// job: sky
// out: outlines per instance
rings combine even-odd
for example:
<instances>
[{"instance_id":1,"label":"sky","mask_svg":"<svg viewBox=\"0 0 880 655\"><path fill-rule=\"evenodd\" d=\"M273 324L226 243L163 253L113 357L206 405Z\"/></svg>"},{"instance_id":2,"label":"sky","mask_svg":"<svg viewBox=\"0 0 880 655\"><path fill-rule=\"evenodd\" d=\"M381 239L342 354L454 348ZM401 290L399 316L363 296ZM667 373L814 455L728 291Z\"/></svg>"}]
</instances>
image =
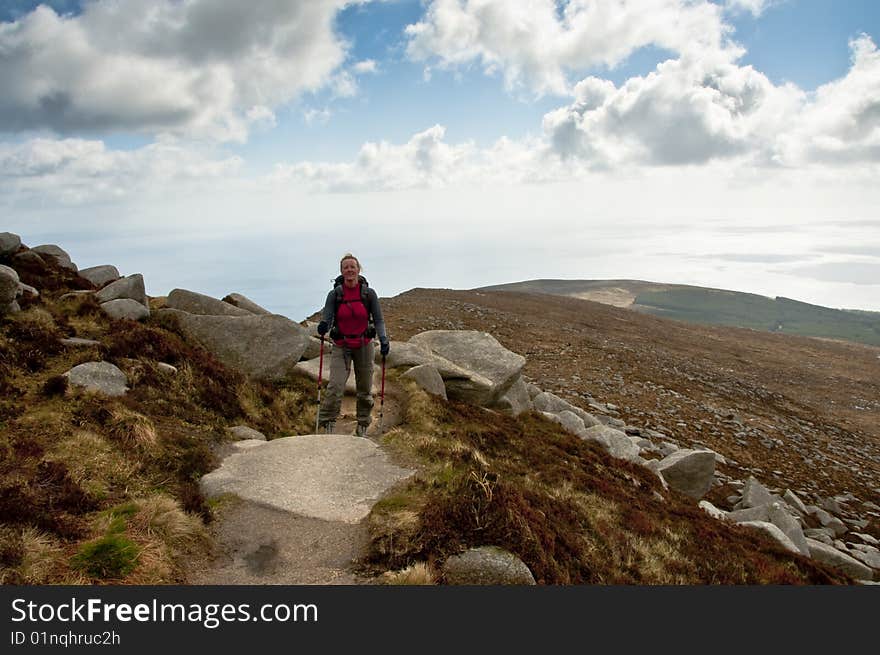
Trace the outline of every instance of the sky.
<instances>
[{"instance_id":1,"label":"sky","mask_svg":"<svg viewBox=\"0 0 880 655\"><path fill-rule=\"evenodd\" d=\"M530 279L634 279L697 285L791 298L826 306L880 311L880 5L874 0L332 0L239 2L230 0L0 0L0 231L15 232L28 247L51 243L64 247L80 268L113 263L124 275L143 273L148 294L159 297L179 287L218 297L239 292L272 311L300 321L321 307L343 253L357 254L371 286L384 298L417 287L464 289Z\"/></svg>"}]
</instances>

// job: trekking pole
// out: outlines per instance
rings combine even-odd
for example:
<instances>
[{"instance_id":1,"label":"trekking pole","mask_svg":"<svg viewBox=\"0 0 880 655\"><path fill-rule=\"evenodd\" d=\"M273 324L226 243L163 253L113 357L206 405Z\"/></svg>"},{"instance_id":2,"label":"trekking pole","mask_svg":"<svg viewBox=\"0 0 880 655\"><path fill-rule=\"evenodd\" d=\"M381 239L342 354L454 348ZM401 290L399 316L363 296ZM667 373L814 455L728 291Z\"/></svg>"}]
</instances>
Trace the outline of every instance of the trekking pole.
<instances>
[{"instance_id":1,"label":"trekking pole","mask_svg":"<svg viewBox=\"0 0 880 655\"><path fill-rule=\"evenodd\" d=\"M385 375L386 361L386 356L382 354L382 373L381 380L380 403L379 430L379 434L382 435L383 424L384 402Z\"/></svg>"},{"instance_id":2,"label":"trekking pole","mask_svg":"<svg viewBox=\"0 0 880 655\"><path fill-rule=\"evenodd\" d=\"M317 387L317 397L316 420L315 434L319 434L319 419L320 415L321 393L322 374L324 345L324 335L321 335L321 340L319 364L319 371Z\"/></svg>"}]
</instances>

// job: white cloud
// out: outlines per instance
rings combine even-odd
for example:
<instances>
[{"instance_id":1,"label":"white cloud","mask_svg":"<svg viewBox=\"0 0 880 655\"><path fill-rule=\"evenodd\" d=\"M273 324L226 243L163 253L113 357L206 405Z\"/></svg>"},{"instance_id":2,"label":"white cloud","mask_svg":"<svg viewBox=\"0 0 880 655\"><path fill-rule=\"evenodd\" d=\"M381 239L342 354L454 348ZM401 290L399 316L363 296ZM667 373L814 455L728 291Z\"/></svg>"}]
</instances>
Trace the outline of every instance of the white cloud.
<instances>
[{"instance_id":1,"label":"white cloud","mask_svg":"<svg viewBox=\"0 0 880 655\"><path fill-rule=\"evenodd\" d=\"M356 74L372 74L378 72L378 65L376 61L371 59L367 59L355 63L352 68Z\"/></svg>"},{"instance_id":2,"label":"white cloud","mask_svg":"<svg viewBox=\"0 0 880 655\"><path fill-rule=\"evenodd\" d=\"M479 63L487 73L501 72L509 90L524 84L538 94L570 92L567 74L601 66L614 67L640 48L651 45L680 53L714 53L739 50L726 39L730 28L722 21L722 7L702 0L570 0L559 9L555 0L531 0L519 2L504 0L433 0L423 20L407 27L409 58L430 63L436 58L438 67L451 68Z\"/></svg>"},{"instance_id":3,"label":"white cloud","mask_svg":"<svg viewBox=\"0 0 880 655\"><path fill-rule=\"evenodd\" d=\"M719 59L685 57L660 63L654 73L630 79L618 89L605 80L589 77L575 86L575 101L544 116L544 131L554 150L564 158L580 159L595 167L611 167L628 164L702 164L714 159L736 158L759 165L803 166L817 164L880 163L880 54L870 37L863 35L851 42L852 66L845 77L820 87L814 94L807 94L791 84L776 86L754 68Z\"/></svg>"},{"instance_id":4,"label":"white cloud","mask_svg":"<svg viewBox=\"0 0 880 655\"><path fill-rule=\"evenodd\" d=\"M759 157L799 108L804 95L792 86L776 87L762 74L748 66L743 67L722 59L683 57L661 63L651 74L630 79L619 88L604 80L589 77L575 86L575 102L547 114L544 119L544 130L555 151L562 156L585 160L596 168L632 164L676 165L696 164L743 155Z\"/></svg>"},{"instance_id":5,"label":"white cloud","mask_svg":"<svg viewBox=\"0 0 880 655\"><path fill-rule=\"evenodd\" d=\"M213 0L128 0L121 2L98 0L84 4L82 15L60 16L44 5L16 21L0 24L0 130L13 131L47 128L63 133L81 130L167 132L226 140L245 140L251 114L282 105L305 91L321 88L345 59L345 45L333 32L333 19L346 0L300 2L265 0L257 3L217 2Z\"/></svg>"},{"instance_id":6,"label":"white cloud","mask_svg":"<svg viewBox=\"0 0 880 655\"><path fill-rule=\"evenodd\" d=\"M327 107L321 109L311 108L303 111L303 118L307 125L326 124L332 115L332 111Z\"/></svg>"},{"instance_id":7,"label":"white cloud","mask_svg":"<svg viewBox=\"0 0 880 655\"><path fill-rule=\"evenodd\" d=\"M162 195L170 187L182 188L188 184L234 176L241 169L242 161L239 157L215 158L167 138L134 151L110 150L100 141L77 139L54 139L38 138L14 145L0 143L0 193L8 203L16 204L30 200L41 202L78 205L120 199L142 191Z\"/></svg>"},{"instance_id":8,"label":"white cloud","mask_svg":"<svg viewBox=\"0 0 880 655\"><path fill-rule=\"evenodd\" d=\"M499 185L508 187L520 184L530 185L570 178L575 167L559 162L540 140L516 141L502 137L492 147L479 149L471 141L455 144L445 142L445 128L438 124L430 128L414 135L404 144L367 142L362 146L356 159L349 163L305 162L278 165L270 180L275 184L299 183L314 191L336 193L383 191L477 185Z\"/></svg>"},{"instance_id":9,"label":"white cloud","mask_svg":"<svg viewBox=\"0 0 880 655\"><path fill-rule=\"evenodd\" d=\"M779 4L785 0L725 0L725 8L733 13L745 12L749 12L755 17L760 16L766 9Z\"/></svg>"},{"instance_id":10,"label":"white cloud","mask_svg":"<svg viewBox=\"0 0 880 655\"><path fill-rule=\"evenodd\" d=\"M850 42L852 65L846 76L818 88L811 100L793 120L793 126L779 138L778 160L784 165L801 165L812 162L837 163L880 162L880 53L870 37L864 34Z\"/></svg>"}]
</instances>

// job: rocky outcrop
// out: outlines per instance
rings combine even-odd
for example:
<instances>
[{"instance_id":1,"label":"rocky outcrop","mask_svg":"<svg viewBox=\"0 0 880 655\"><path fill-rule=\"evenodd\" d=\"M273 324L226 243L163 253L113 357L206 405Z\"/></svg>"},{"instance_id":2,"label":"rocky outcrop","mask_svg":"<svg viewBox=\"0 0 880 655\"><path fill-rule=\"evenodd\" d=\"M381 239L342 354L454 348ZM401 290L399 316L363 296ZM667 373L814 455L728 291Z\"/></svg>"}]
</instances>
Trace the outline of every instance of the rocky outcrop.
<instances>
[{"instance_id":1,"label":"rocky outcrop","mask_svg":"<svg viewBox=\"0 0 880 655\"><path fill-rule=\"evenodd\" d=\"M264 442L268 440L264 434L248 426L242 425L239 425L227 428L227 433L233 438L240 441L247 440L258 440Z\"/></svg>"},{"instance_id":2,"label":"rocky outcrop","mask_svg":"<svg viewBox=\"0 0 880 655\"><path fill-rule=\"evenodd\" d=\"M520 375L515 381L507 392L498 399L491 407L497 409L512 416L517 416L522 413L533 410L533 405L525 382Z\"/></svg>"},{"instance_id":3,"label":"rocky outcrop","mask_svg":"<svg viewBox=\"0 0 880 655\"><path fill-rule=\"evenodd\" d=\"M60 266L75 272L78 270L76 265L72 261L68 253L58 246L53 244L38 245L30 250L38 254L42 257L50 257Z\"/></svg>"},{"instance_id":4,"label":"rocky outcrop","mask_svg":"<svg viewBox=\"0 0 880 655\"><path fill-rule=\"evenodd\" d=\"M575 413L582 421L585 427L588 428L601 424L599 420L593 415L555 395L549 392L538 392L532 399L532 404L535 410L544 412L557 413L563 411L569 411Z\"/></svg>"},{"instance_id":5,"label":"rocky outcrop","mask_svg":"<svg viewBox=\"0 0 880 655\"><path fill-rule=\"evenodd\" d=\"M439 396L445 400L447 399L446 389L443 380L435 366L431 364L424 364L412 367L405 372L402 377L413 380L423 389L429 393Z\"/></svg>"},{"instance_id":6,"label":"rocky outcrop","mask_svg":"<svg viewBox=\"0 0 880 655\"><path fill-rule=\"evenodd\" d=\"M202 294L183 289L174 289L168 295L166 301L166 307L197 315L220 316L252 316L253 312L235 306L221 300Z\"/></svg>"},{"instance_id":7,"label":"rocky outcrop","mask_svg":"<svg viewBox=\"0 0 880 655\"><path fill-rule=\"evenodd\" d=\"M807 537L807 542L811 557L816 560L843 571L852 577L858 580L873 580L874 576L872 569L863 563L849 555L833 547Z\"/></svg>"},{"instance_id":8,"label":"rocky outcrop","mask_svg":"<svg viewBox=\"0 0 880 655\"><path fill-rule=\"evenodd\" d=\"M306 348L310 337L307 331L298 324L280 315L212 316L190 314L179 310L166 308L157 311L157 315L176 317L182 333L208 350L227 366L240 371L251 378L265 380L281 380L293 371Z\"/></svg>"},{"instance_id":9,"label":"rocky outcrop","mask_svg":"<svg viewBox=\"0 0 880 655\"><path fill-rule=\"evenodd\" d=\"M145 290L144 280L142 274L133 274L110 283L95 294L99 303L103 303L119 299L130 299L139 303L148 308L149 306L148 299Z\"/></svg>"},{"instance_id":10,"label":"rocky outcrop","mask_svg":"<svg viewBox=\"0 0 880 655\"><path fill-rule=\"evenodd\" d=\"M444 581L451 585L536 585L534 577L526 565L516 556L509 552L495 546L484 546L477 548L473 548L459 555L449 557L444 564L442 570Z\"/></svg>"},{"instance_id":11,"label":"rocky outcrop","mask_svg":"<svg viewBox=\"0 0 880 655\"><path fill-rule=\"evenodd\" d=\"M14 269L0 264L0 315L14 311L14 307L17 307L16 299L20 292L20 282L18 274Z\"/></svg>"},{"instance_id":12,"label":"rocky outcrop","mask_svg":"<svg viewBox=\"0 0 880 655\"><path fill-rule=\"evenodd\" d=\"M639 455L640 451L639 447L621 431L604 425L595 425L585 430L584 434L584 438L601 444L610 455L617 458L635 462L640 462Z\"/></svg>"},{"instance_id":13,"label":"rocky outcrop","mask_svg":"<svg viewBox=\"0 0 880 655\"><path fill-rule=\"evenodd\" d=\"M19 235L8 232L0 232L0 257L5 257L13 254L21 247L21 241Z\"/></svg>"},{"instance_id":14,"label":"rocky outcrop","mask_svg":"<svg viewBox=\"0 0 880 655\"><path fill-rule=\"evenodd\" d=\"M466 379L444 377L448 397L484 406L490 405L505 394L520 374L525 364L525 358L504 348L497 340L488 333L473 331L435 330L416 334L410 339L410 343L423 347L469 372L470 377Z\"/></svg>"},{"instance_id":15,"label":"rocky outcrop","mask_svg":"<svg viewBox=\"0 0 880 655\"><path fill-rule=\"evenodd\" d=\"M747 521L740 523L741 526L759 529L764 533L776 541L780 545L787 550L793 553L800 553L798 548L781 529L772 523L763 521Z\"/></svg>"},{"instance_id":16,"label":"rocky outcrop","mask_svg":"<svg viewBox=\"0 0 880 655\"><path fill-rule=\"evenodd\" d=\"M122 298L102 303L100 307L110 317L118 320L125 319L138 321L147 320L150 316L150 310L142 304L134 300L126 298Z\"/></svg>"},{"instance_id":17,"label":"rocky outcrop","mask_svg":"<svg viewBox=\"0 0 880 655\"><path fill-rule=\"evenodd\" d=\"M127 378L124 372L109 362L87 362L74 367L65 374L70 385L109 396L122 396L128 391Z\"/></svg>"},{"instance_id":18,"label":"rocky outcrop","mask_svg":"<svg viewBox=\"0 0 880 655\"><path fill-rule=\"evenodd\" d=\"M715 460L713 451L682 449L669 455L660 461L657 471L661 474L671 487L695 499L701 498L711 488L715 466Z\"/></svg>"},{"instance_id":19,"label":"rocky outcrop","mask_svg":"<svg viewBox=\"0 0 880 655\"><path fill-rule=\"evenodd\" d=\"M243 309L253 314L264 315L270 315L272 313L251 300L242 294L233 293L224 297L222 301L238 308Z\"/></svg>"},{"instance_id":20,"label":"rocky outcrop","mask_svg":"<svg viewBox=\"0 0 880 655\"><path fill-rule=\"evenodd\" d=\"M99 289L107 284L122 278L117 268L111 265L101 265L83 269L79 271L79 275L93 284Z\"/></svg>"}]
</instances>

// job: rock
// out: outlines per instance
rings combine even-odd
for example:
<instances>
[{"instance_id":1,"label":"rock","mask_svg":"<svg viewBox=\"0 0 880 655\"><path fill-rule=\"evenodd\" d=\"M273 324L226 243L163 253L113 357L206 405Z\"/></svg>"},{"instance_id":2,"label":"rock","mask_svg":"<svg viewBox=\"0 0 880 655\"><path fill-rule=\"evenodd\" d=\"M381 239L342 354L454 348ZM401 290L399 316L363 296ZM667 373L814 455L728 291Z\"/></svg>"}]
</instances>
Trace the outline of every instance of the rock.
<instances>
[{"instance_id":1,"label":"rock","mask_svg":"<svg viewBox=\"0 0 880 655\"><path fill-rule=\"evenodd\" d=\"M792 491L787 488L782 498L785 502L802 516L807 515L806 507L799 497Z\"/></svg>"},{"instance_id":2,"label":"rock","mask_svg":"<svg viewBox=\"0 0 880 655\"><path fill-rule=\"evenodd\" d=\"M17 253L12 256L12 261L17 268L34 272L43 271L46 267L46 262L40 255L32 250L28 250Z\"/></svg>"},{"instance_id":3,"label":"rock","mask_svg":"<svg viewBox=\"0 0 880 655\"><path fill-rule=\"evenodd\" d=\"M155 365L158 369L166 373L172 374L176 374L178 371L178 369L172 365L162 362L160 362Z\"/></svg>"},{"instance_id":4,"label":"rock","mask_svg":"<svg viewBox=\"0 0 880 655\"><path fill-rule=\"evenodd\" d=\"M755 507L763 505L768 505L776 500L764 486L756 479L751 475L746 481L742 493L742 506L745 508Z\"/></svg>"},{"instance_id":5,"label":"rock","mask_svg":"<svg viewBox=\"0 0 880 655\"><path fill-rule=\"evenodd\" d=\"M53 244L35 246L31 250L37 253L42 257L52 257L59 266L77 272L77 267L71 260L69 254L58 246Z\"/></svg>"},{"instance_id":6,"label":"rock","mask_svg":"<svg viewBox=\"0 0 880 655\"><path fill-rule=\"evenodd\" d=\"M306 435L276 439L227 457L218 468L204 476L199 483L202 491L209 499L228 492L259 504L284 511L319 519L357 524L368 515L374 502L391 486L410 476L414 472L390 463L386 454L371 440L345 435Z\"/></svg>"},{"instance_id":7,"label":"rock","mask_svg":"<svg viewBox=\"0 0 880 655\"><path fill-rule=\"evenodd\" d=\"M246 439L244 440L236 441L229 445L233 453L234 452L241 452L260 446L267 444L265 440L253 439Z\"/></svg>"},{"instance_id":8,"label":"rock","mask_svg":"<svg viewBox=\"0 0 880 655\"><path fill-rule=\"evenodd\" d=\"M517 416L524 412L530 411L533 407L525 382L519 377L510 388L493 406L494 407L512 416Z\"/></svg>"},{"instance_id":9,"label":"rock","mask_svg":"<svg viewBox=\"0 0 880 655\"><path fill-rule=\"evenodd\" d=\"M76 337L72 337L68 338L63 338L59 341L64 345L70 347L89 347L100 346L102 343L96 340Z\"/></svg>"},{"instance_id":10,"label":"rock","mask_svg":"<svg viewBox=\"0 0 880 655\"><path fill-rule=\"evenodd\" d=\"M880 569L880 553L877 549L867 550L858 550L851 551L852 556L873 569Z\"/></svg>"},{"instance_id":11,"label":"rock","mask_svg":"<svg viewBox=\"0 0 880 655\"><path fill-rule=\"evenodd\" d=\"M565 410L570 411L578 415L583 422L585 427L589 428L595 426L602 424L596 417L582 409L549 392L541 392L532 399L532 404L535 410L539 411L556 413Z\"/></svg>"},{"instance_id":12,"label":"rock","mask_svg":"<svg viewBox=\"0 0 880 655\"><path fill-rule=\"evenodd\" d=\"M19 287L19 295L32 297L33 298L37 298L41 295L38 290L32 286L20 282Z\"/></svg>"},{"instance_id":13,"label":"rock","mask_svg":"<svg viewBox=\"0 0 880 655\"><path fill-rule=\"evenodd\" d=\"M386 367L391 368L400 368L404 367L409 368L424 364L431 363L435 357L428 348L407 342L397 342L395 341L386 358ZM376 354L377 362L382 358L380 354L377 350Z\"/></svg>"},{"instance_id":14,"label":"rock","mask_svg":"<svg viewBox=\"0 0 880 655\"><path fill-rule=\"evenodd\" d=\"M845 534L848 530L845 524L839 519L833 516L824 510L815 507L813 512L811 512L819 521L821 525L834 531L835 535L839 536Z\"/></svg>"},{"instance_id":15,"label":"rock","mask_svg":"<svg viewBox=\"0 0 880 655\"><path fill-rule=\"evenodd\" d=\"M249 312L253 314L266 315L271 315L272 313L243 295L237 293L233 293L224 297L222 301Z\"/></svg>"},{"instance_id":16,"label":"rock","mask_svg":"<svg viewBox=\"0 0 880 655\"><path fill-rule=\"evenodd\" d=\"M140 274L133 274L110 283L95 294L99 303L102 303L118 299L130 299L138 302L148 308L149 306L147 297L145 291L143 276Z\"/></svg>"},{"instance_id":17,"label":"rock","mask_svg":"<svg viewBox=\"0 0 880 655\"><path fill-rule=\"evenodd\" d=\"M560 424L567 430L575 435L583 437L585 434L585 430L583 422L576 414L567 410L555 413L547 412L541 413L550 420ZM606 444L602 442L604 446Z\"/></svg>"},{"instance_id":18,"label":"rock","mask_svg":"<svg viewBox=\"0 0 880 655\"><path fill-rule=\"evenodd\" d=\"M832 498L825 498L820 502L819 506L823 509L832 514L840 516L843 512L843 511L838 502L838 501Z\"/></svg>"},{"instance_id":19,"label":"rock","mask_svg":"<svg viewBox=\"0 0 880 655\"><path fill-rule=\"evenodd\" d=\"M448 379L444 376L448 397L484 406L488 406L505 394L520 375L525 363L524 357L505 348L489 333L474 331L443 330L433 330L414 335L408 342L430 349L434 353L471 373L470 380Z\"/></svg>"},{"instance_id":20,"label":"rock","mask_svg":"<svg viewBox=\"0 0 880 655\"><path fill-rule=\"evenodd\" d=\"M150 317L150 310L142 304L134 300L127 298L122 298L101 303L100 307L109 317L119 320L125 319L137 321L145 320Z\"/></svg>"},{"instance_id":21,"label":"rock","mask_svg":"<svg viewBox=\"0 0 880 655\"><path fill-rule=\"evenodd\" d=\"M243 425L239 425L227 428L226 432L239 441L248 440L259 440L265 442L267 441L266 436L262 433L247 426Z\"/></svg>"},{"instance_id":22,"label":"rock","mask_svg":"<svg viewBox=\"0 0 880 655\"><path fill-rule=\"evenodd\" d=\"M880 541L872 535L858 532L854 532L849 536L857 538L868 544L875 546L880 546Z\"/></svg>"},{"instance_id":23,"label":"rock","mask_svg":"<svg viewBox=\"0 0 880 655\"><path fill-rule=\"evenodd\" d=\"M658 445L661 456L665 457L681 449L679 446L673 443L667 441L663 441Z\"/></svg>"},{"instance_id":24,"label":"rock","mask_svg":"<svg viewBox=\"0 0 880 655\"><path fill-rule=\"evenodd\" d=\"M727 514L727 519L735 523L754 522L754 521L769 522L769 505L762 505L760 506L740 509L732 511Z\"/></svg>"},{"instance_id":25,"label":"rock","mask_svg":"<svg viewBox=\"0 0 880 655\"><path fill-rule=\"evenodd\" d=\"M157 311L158 316L173 316L177 318L181 331L190 339L199 343L228 366L242 372L251 378L270 381L281 380L295 368L307 346L309 338L308 332L298 324L280 315L212 316L190 314L176 309L162 309Z\"/></svg>"},{"instance_id":26,"label":"rock","mask_svg":"<svg viewBox=\"0 0 880 655\"><path fill-rule=\"evenodd\" d=\"M703 499L698 503L698 507L714 518L721 520L727 520L729 513L716 507L710 502Z\"/></svg>"},{"instance_id":27,"label":"rock","mask_svg":"<svg viewBox=\"0 0 880 655\"><path fill-rule=\"evenodd\" d=\"M99 289L109 283L120 279L121 275L116 267L111 265L100 265L80 270L79 275L93 284Z\"/></svg>"},{"instance_id":28,"label":"rock","mask_svg":"<svg viewBox=\"0 0 880 655\"><path fill-rule=\"evenodd\" d=\"M807 542L810 552L810 556L816 560L838 569L858 580L873 580L873 575L871 568L854 558L840 551L833 547L813 539L807 538Z\"/></svg>"},{"instance_id":29,"label":"rock","mask_svg":"<svg viewBox=\"0 0 880 655\"><path fill-rule=\"evenodd\" d=\"M798 521L784 508L788 506L783 503L775 502L769 506L768 511L770 521L780 529L786 535L802 554L809 557L810 552L802 529Z\"/></svg>"},{"instance_id":30,"label":"rock","mask_svg":"<svg viewBox=\"0 0 880 655\"><path fill-rule=\"evenodd\" d=\"M404 373L402 377L414 380L420 387L429 393L440 396L445 400L447 399L446 389L442 378L436 368L431 364L423 364L409 369Z\"/></svg>"},{"instance_id":31,"label":"rock","mask_svg":"<svg viewBox=\"0 0 880 655\"><path fill-rule=\"evenodd\" d=\"M3 308L8 306L15 300L18 295L20 284L20 280L17 272L10 267L4 265L0 265L0 313L3 313Z\"/></svg>"},{"instance_id":32,"label":"rock","mask_svg":"<svg viewBox=\"0 0 880 655\"><path fill-rule=\"evenodd\" d=\"M500 548L491 546L478 547L448 558L442 568L444 581L450 585L536 585L534 577L526 565L516 556Z\"/></svg>"},{"instance_id":33,"label":"rock","mask_svg":"<svg viewBox=\"0 0 880 655\"><path fill-rule=\"evenodd\" d=\"M21 245L20 236L9 232L0 232L0 257L8 256L16 252Z\"/></svg>"},{"instance_id":34,"label":"rock","mask_svg":"<svg viewBox=\"0 0 880 655\"><path fill-rule=\"evenodd\" d=\"M611 456L633 462L639 463L639 448L627 437L625 433L617 429L602 425L595 425L584 430L583 438L599 442Z\"/></svg>"},{"instance_id":35,"label":"rock","mask_svg":"<svg viewBox=\"0 0 880 655\"><path fill-rule=\"evenodd\" d=\"M254 316L252 312L206 295L182 289L174 289L167 295L166 307L197 315L220 316Z\"/></svg>"},{"instance_id":36,"label":"rock","mask_svg":"<svg viewBox=\"0 0 880 655\"><path fill-rule=\"evenodd\" d=\"M714 473L715 461L713 451L681 449L662 459L657 470L669 484L672 488L699 500L711 487Z\"/></svg>"},{"instance_id":37,"label":"rock","mask_svg":"<svg viewBox=\"0 0 880 655\"><path fill-rule=\"evenodd\" d=\"M738 524L745 527L757 528L762 531L775 540L788 551L800 554L798 547L787 537L781 529L772 523L761 521L749 521Z\"/></svg>"},{"instance_id":38,"label":"rock","mask_svg":"<svg viewBox=\"0 0 880 655\"><path fill-rule=\"evenodd\" d=\"M74 367L65 374L71 385L85 388L86 390L98 392L110 396L122 396L128 391L127 378L124 372L109 362L100 362L87 362Z\"/></svg>"},{"instance_id":39,"label":"rock","mask_svg":"<svg viewBox=\"0 0 880 655\"><path fill-rule=\"evenodd\" d=\"M310 336L305 350L302 356L302 359L309 360L320 357L321 349L321 343L320 339ZM329 344L325 341L324 347L327 352Z\"/></svg>"},{"instance_id":40,"label":"rock","mask_svg":"<svg viewBox=\"0 0 880 655\"><path fill-rule=\"evenodd\" d=\"M527 383L526 386L529 396L530 400L534 400L535 397L543 391L536 385L532 383Z\"/></svg>"}]
</instances>

